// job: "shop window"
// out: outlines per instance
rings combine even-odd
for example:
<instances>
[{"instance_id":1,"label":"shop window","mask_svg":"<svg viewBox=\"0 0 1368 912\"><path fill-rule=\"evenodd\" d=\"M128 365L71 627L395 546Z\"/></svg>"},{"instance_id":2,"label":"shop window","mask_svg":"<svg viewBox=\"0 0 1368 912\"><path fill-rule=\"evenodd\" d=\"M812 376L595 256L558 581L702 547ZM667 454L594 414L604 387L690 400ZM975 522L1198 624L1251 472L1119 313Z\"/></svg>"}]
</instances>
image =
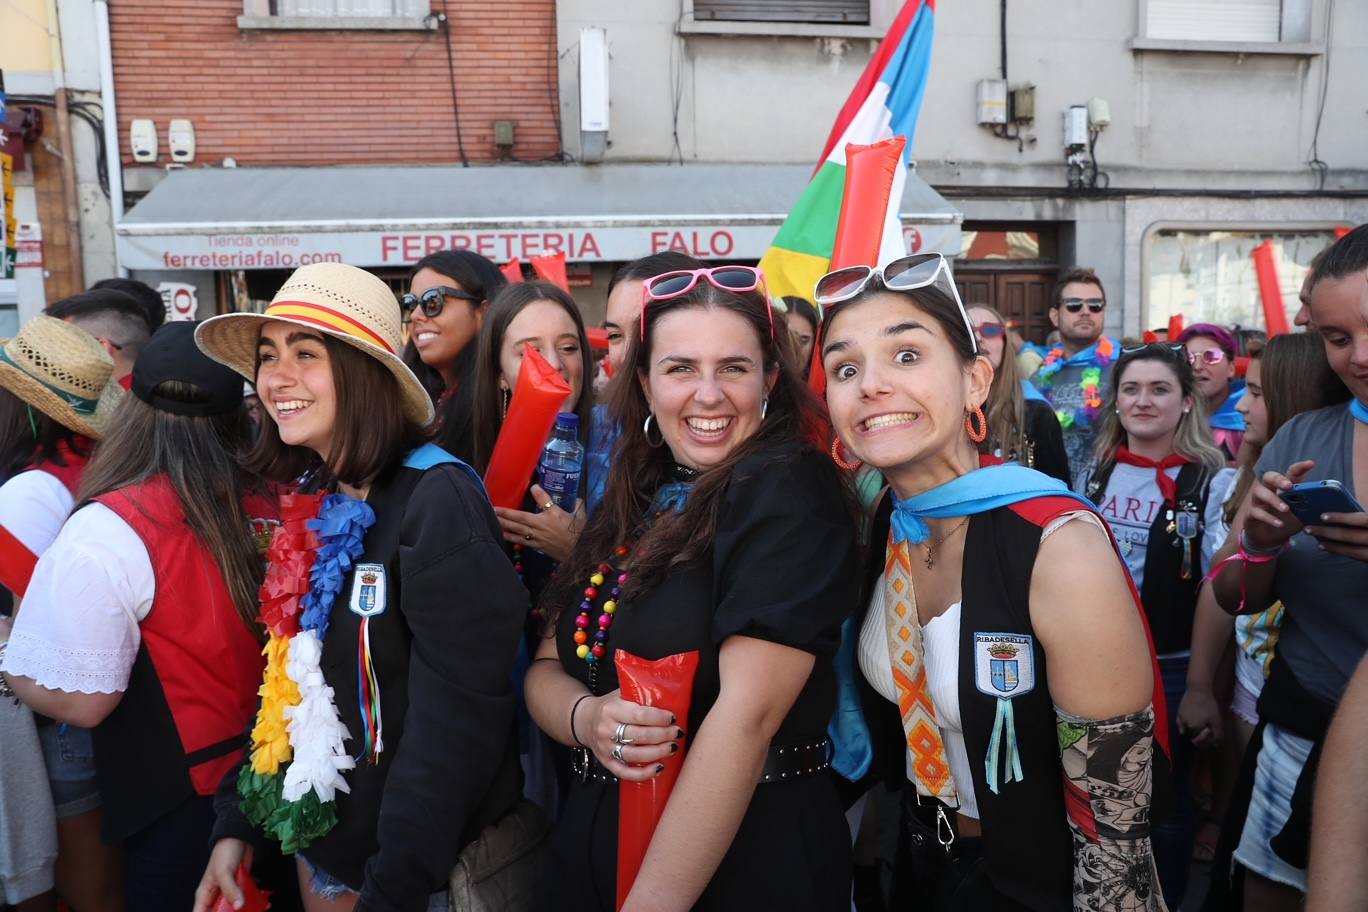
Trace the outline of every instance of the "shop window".
<instances>
[{"instance_id":1,"label":"shop window","mask_svg":"<svg viewBox=\"0 0 1368 912\"><path fill-rule=\"evenodd\" d=\"M984 261L999 260L1015 261L1030 260L1054 261L1056 257L1056 239L1053 226L1043 231L1039 228L976 228L966 224L962 232L962 245L958 260Z\"/></svg>"},{"instance_id":2,"label":"shop window","mask_svg":"<svg viewBox=\"0 0 1368 912\"><path fill-rule=\"evenodd\" d=\"M237 20L240 28L355 29L432 29L429 0L244 0L244 15Z\"/></svg>"},{"instance_id":3,"label":"shop window","mask_svg":"<svg viewBox=\"0 0 1368 912\"><path fill-rule=\"evenodd\" d=\"M835 23L857 25L870 24L870 0L693 0L693 14L695 21L735 21L813 23Z\"/></svg>"},{"instance_id":4,"label":"shop window","mask_svg":"<svg viewBox=\"0 0 1368 912\"><path fill-rule=\"evenodd\" d=\"M1161 230L1150 233L1147 244L1146 292L1142 319L1144 328L1165 327L1172 315L1182 314L1186 323L1205 322L1262 329L1265 325L1253 251L1267 240L1273 244L1279 286L1289 326L1299 306L1298 293L1312 258L1336 239L1332 229L1287 232L1251 230L1197 230Z\"/></svg>"}]
</instances>

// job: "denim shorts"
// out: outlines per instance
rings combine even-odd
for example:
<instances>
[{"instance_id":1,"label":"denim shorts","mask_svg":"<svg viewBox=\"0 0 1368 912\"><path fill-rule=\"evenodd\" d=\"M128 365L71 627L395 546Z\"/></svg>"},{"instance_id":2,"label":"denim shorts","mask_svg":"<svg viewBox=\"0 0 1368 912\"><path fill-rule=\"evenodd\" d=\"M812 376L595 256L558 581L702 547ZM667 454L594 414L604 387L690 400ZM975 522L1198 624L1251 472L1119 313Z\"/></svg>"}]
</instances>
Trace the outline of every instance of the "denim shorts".
<instances>
[{"instance_id":1,"label":"denim shorts","mask_svg":"<svg viewBox=\"0 0 1368 912\"><path fill-rule=\"evenodd\" d=\"M1233 858L1248 869L1268 879L1294 888L1304 893L1307 887L1307 872L1288 863L1273 851L1271 842L1282 830L1290 815L1293 793L1313 745L1311 741L1296 736L1270 723L1265 727L1261 749L1258 755L1253 790L1244 828Z\"/></svg>"},{"instance_id":2,"label":"denim shorts","mask_svg":"<svg viewBox=\"0 0 1368 912\"><path fill-rule=\"evenodd\" d=\"M101 805L96 776L92 734L90 730L53 721L40 724L38 730L55 811L58 818L77 816L98 809Z\"/></svg>"},{"instance_id":3,"label":"denim shorts","mask_svg":"<svg viewBox=\"0 0 1368 912\"><path fill-rule=\"evenodd\" d=\"M357 892L308 860L302 853L297 856L309 873L308 889L318 898L330 901L345 896L358 896ZM448 912L449 906L448 892L444 890L430 896L426 912Z\"/></svg>"}]
</instances>

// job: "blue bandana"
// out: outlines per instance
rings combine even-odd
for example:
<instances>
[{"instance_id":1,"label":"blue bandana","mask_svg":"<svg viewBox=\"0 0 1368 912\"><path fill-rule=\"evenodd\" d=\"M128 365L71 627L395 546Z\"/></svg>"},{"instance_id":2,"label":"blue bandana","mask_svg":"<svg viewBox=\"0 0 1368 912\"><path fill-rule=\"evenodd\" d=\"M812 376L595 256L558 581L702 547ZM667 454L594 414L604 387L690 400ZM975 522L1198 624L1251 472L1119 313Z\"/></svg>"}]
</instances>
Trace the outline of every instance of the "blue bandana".
<instances>
[{"instance_id":1,"label":"blue bandana","mask_svg":"<svg viewBox=\"0 0 1368 912\"><path fill-rule=\"evenodd\" d=\"M1360 422L1368 423L1368 405L1356 398L1351 400L1349 409L1354 418Z\"/></svg>"},{"instance_id":2,"label":"blue bandana","mask_svg":"<svg viewBox=\"0 0 1368 912\"><path fill-rule=\"evenodd\" d=\"M1063 482L1033 469L1014 464L1004 464L981 468L918 495L902 500L893 494L892 530L895 542L921 543L931 535L926 519L973 515L1041 496L1071 497L1090 509L1096 508L1084 497L1069 490Z\"/></svg>"}]
</instances>

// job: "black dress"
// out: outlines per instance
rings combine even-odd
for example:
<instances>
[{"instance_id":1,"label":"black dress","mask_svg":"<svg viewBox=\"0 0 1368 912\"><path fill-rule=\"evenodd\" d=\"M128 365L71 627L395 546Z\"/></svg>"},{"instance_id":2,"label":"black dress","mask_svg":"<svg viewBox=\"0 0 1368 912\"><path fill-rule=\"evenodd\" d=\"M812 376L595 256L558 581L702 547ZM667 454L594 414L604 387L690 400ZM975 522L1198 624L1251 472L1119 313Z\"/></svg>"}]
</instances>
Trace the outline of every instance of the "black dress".
<instances>
[{"instance_id":1,"label":"black dress","mask_svg":"<svg viewBox=\"0 0 1368 912\"><path fill-rule=\"evenodd\" d=\"M813 671L772 742L776 746L805 743L823 738L834 707L835 683L832 659L839 644L840 626L858 599L855 526L832 465L812 448L803 446L759 454L738 464L725 496L710 557L674 573L652 590L622 603L615 616L608 645L650 660L692 650L701 652L686 729L691 739L704 725L720 690L718 651L723 640L739 634L782 644L817 655ZM733 842L695 908L706 910L769 909L802 910L849 909L851 838L831 778L821 775L758 786ZM614 908L618 817L618 784L576 777L553 838L558 863L556 909L610 910ZM556 634L562 665L570 675L588 684L588 664L576 656L573 640L575 611L572 606L561 615ZM607 694L619 687L612 661L603 661L598 671L596 693Z\"/></svg>"},{"instance_id":2,"label":"black dress","mask_svg":"<svg viewBox=\"0 0 1368 912\"><path fill-rule=\"evenodd\" d=\"M1023 464L1063 481L1066 486L1072 487L1071 473L1060 424L1055 413L1046 402L1038 400L1026 400L1025 405L1025 434L1030 452Z\"/></svg>"}]
</instances>

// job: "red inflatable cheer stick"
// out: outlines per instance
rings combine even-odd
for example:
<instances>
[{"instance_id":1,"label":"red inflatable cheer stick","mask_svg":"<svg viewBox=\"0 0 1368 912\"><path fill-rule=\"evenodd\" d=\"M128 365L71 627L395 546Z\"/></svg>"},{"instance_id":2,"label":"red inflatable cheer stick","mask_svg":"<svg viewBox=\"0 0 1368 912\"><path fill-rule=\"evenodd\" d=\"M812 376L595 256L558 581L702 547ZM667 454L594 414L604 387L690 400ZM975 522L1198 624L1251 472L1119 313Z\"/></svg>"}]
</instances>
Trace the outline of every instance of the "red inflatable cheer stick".
<instances>
[{"instance_id":1,"label":"red inflatable cheer stick","mask_svg":"<svg viewBox=\"0 0 1368 912\"><path fill-rule=\"evenodd\" d=\"M569 384L542 356L534 347L528 344L525 349L517 383L484 478L492 505L514 509L521 507L538 460L560 410L572 390Z\"/></svg>"},{"instance_id":2,"label":"red inflatable cheer stick","mask_svg":"<svg viewBox=\"0 0 1368 912\"><path fill-rule=\"evenodd\" d=\"M642 782L620 782L620 794L616 908L620 911L634 883L656 827L662 815L685 758L686 746L681 738L680 750L661 761L665 769L652 779ZM681 724L687 724L699 654L695 651L668 656L656 661L645 660L619 649L614 656L623 700L669 710Z\"/></svg>"},{"instance_id":3,"label":"red inflatable cheer stick","mask_svg":"<svg viewBox=\"0 0 1368 912\"><path fill-rule=\"evenodd\" d=\"M1281 292L1276 263L1277 249L1272 240L1267 240L1254 248L1252 252L1265 320L1267 337L1271 338L1289 331L1283 297Z\"/></svg>"},{"instance_id":4,"label":"red inflatable cheer stick","mask_svg":"<svg viewBox=\"0 0 1368 912\"><path fill-rule=\"evenodd\" d=\"M224 894L221 891L217 899L210 912L263 912L270 908L269 896L271 892L260 890L247 871L245 865L240 864L235 875L236 882L244 897L244 902L240 909L235 910Z\"/></svg>"},{"instance_id":5,"label":"red inflatable cheer stick","mask_svg":"<svg viewBox=\"0 0 1368 912\"><path fill-rule=\"evenodd\" d=\"M540 279L551 282L569 294L569 287L567 274L566 255L564 251L559 251L553 254L537 255L530 258L531 264L535 273Z\"/></svg>"},{"instance_id":6,"label":"red inflatable cheer stick","mask_svg":"<svg viewBox=\"0 0 1368 912\"><path fill-rule=\"evenodd\" d=\"M510 284L520 283L524 280L522 270L521 261L515 257L511 261L500 268L500 270Z\"/></svg>"}]
</instances>

